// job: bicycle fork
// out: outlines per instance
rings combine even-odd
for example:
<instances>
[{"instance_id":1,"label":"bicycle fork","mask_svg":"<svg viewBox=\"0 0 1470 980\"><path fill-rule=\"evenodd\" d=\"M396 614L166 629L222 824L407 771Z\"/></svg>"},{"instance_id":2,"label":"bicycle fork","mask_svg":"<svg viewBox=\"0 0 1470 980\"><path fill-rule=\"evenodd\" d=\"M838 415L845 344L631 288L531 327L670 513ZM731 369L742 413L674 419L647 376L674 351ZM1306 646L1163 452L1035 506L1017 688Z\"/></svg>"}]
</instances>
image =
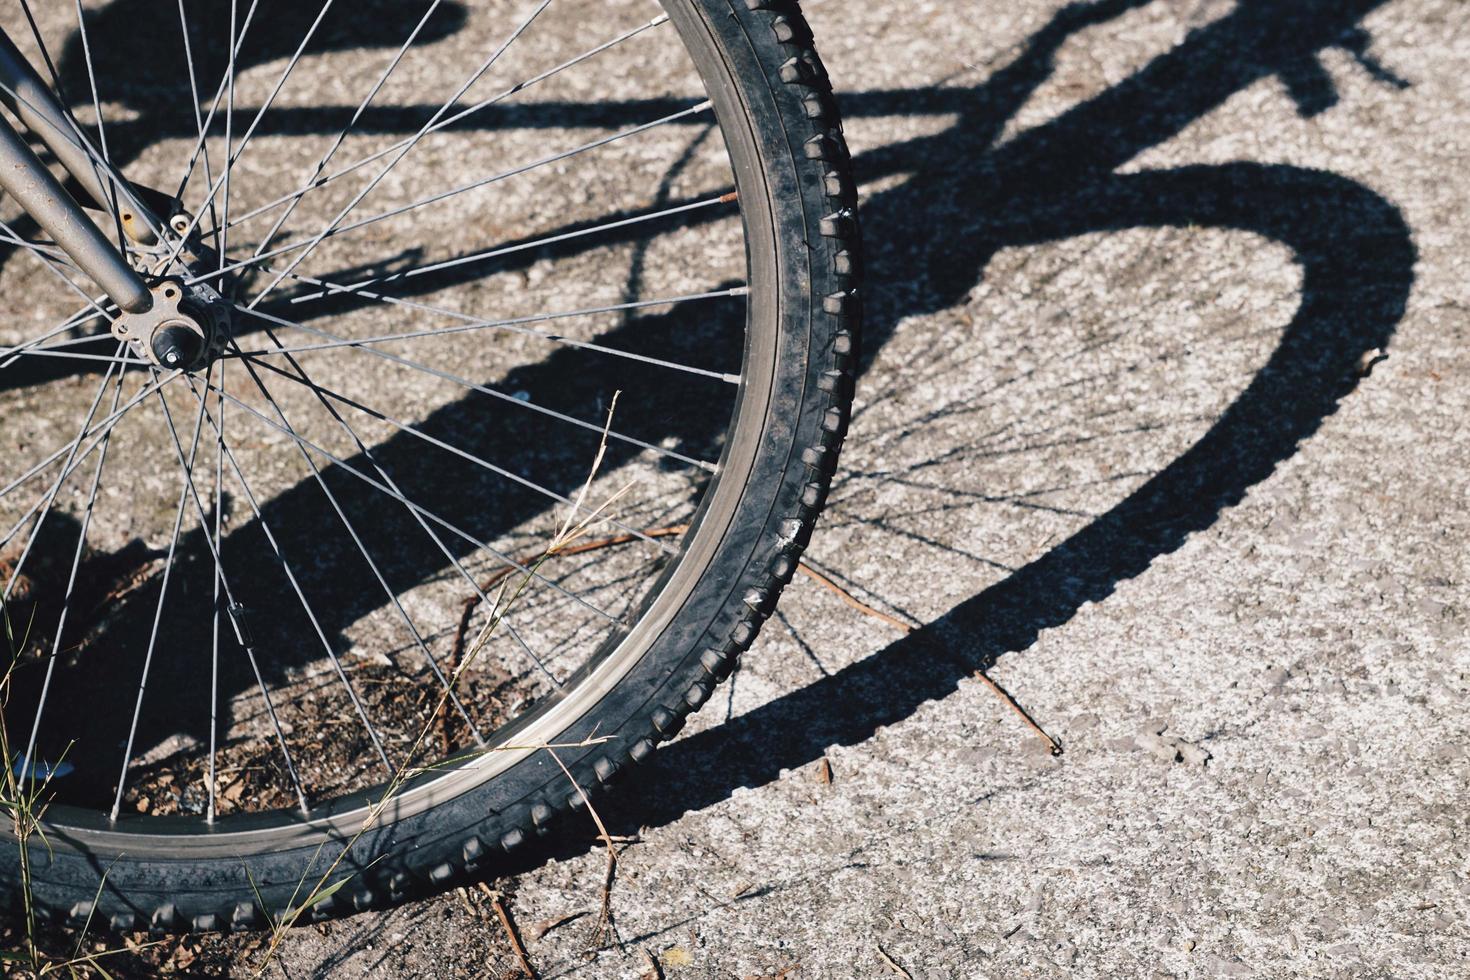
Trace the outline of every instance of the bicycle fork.
<instances>
[{"instance_id":1,"label":"bicycle fork","mask_svg":"<svg viewBox=\"0 0 1470 980\"><path fill-rule=\"evenodd\" d=\"M204 365L221 351L227 338L228 307L215 289L201 283L192 285L175 278L149 284L38 157L7 119L0 115L0 187L9 192L50 238L123 312L112 323L112 332L144 357L163 367L188 369ZM0 102L50 150L59 164L96 208L115 215L123 236L145 248L167 245L160 208L170 217L178 213L178 202L161 192L133 186L94 149L51 90L4 31L0 29ZM171 259L178 259L181 246L164 252Z\"/></svg>"},{"instance_id":2,"label":"bicycle fork","mask_svg":"<svg viewBox=\"0 0 1470 980\"><path fill-rule=\"evenodd\" d=\"M149 288L117 248L88 217L7 120L0 118L0 184L55 242L123 311L145 313L154 303ZM125 233L144 246L158 242L159 220L126 182L94 153L56 98L8 36L0 30L0 101L51 151L61 166L99 206L106 208L115 200Z\"/></svg>"}]
</instances>

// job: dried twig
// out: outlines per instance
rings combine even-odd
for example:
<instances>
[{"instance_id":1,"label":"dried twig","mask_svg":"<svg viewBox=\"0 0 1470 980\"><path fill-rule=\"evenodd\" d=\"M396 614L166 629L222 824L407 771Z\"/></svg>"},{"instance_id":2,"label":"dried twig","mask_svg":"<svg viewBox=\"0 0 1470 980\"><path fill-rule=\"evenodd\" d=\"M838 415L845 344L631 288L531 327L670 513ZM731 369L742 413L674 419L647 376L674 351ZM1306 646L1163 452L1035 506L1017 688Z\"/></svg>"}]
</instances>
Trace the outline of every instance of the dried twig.
<instances>
[{"instance_id":1,"label":"dried twig","mask_svg":"<svg viewBox=\"0 0 1470 980\"><path fill-rule=\"evenodd\" d=\"M798 566L800 571L836 595L846 604L864 614L880 620L893 626L906 634L914 631L915 627L857 599L852 593L803 561Z\"/></svg>"},{"instance_id":2,"label":"dried twig","mask_svg":"<svg viewBox=\"0 0 1470 980\"><path fill-rule=\"evenodd\" d=\"M881 946L875 946L877 953L882 962L886 965L896 974L906 980L913 980L912 975L892 958Z\"/></svg>"},{"instance_id":3,"label":"dried twig","mask_svg":"<svg viewBox=\"0 0 1470 980\"><path fill-rule=\"evenodd\" d=\"M1064 752L1060 743L1050 736L1010 694L982 670L977 669L973 674L983 682L999 697L1040 737L1048 744L1051 756L1059 756Z\"/></svg>"},{"instance_id":4,"label":"dried twig","mask_svg":"<svg viewBox=\"0 0 1470 980\"><path fill-rule=\"evenodd\" d=\"M785 980L786 977L796 971L800 966L800 961L796 961L780 969L776 974L770 975L748 975L744 980Z\"/></svg>"},{"instance_id":5,"label":"dried twig","mask_svg":"<svg viewBox=\"0 0 1470 980\"><path fill-rule=\"evenodd\" d=\"M552 931L588 914L585 910L579 910L567 914L542 920L532 925L530 932L533 938L539 940Z\"/></svg>"},{"instance_id":6,"label":"dried twig","mask_svg":"<svg viewBox=\"0 0 1470 980\"><path fill-rule=\"evenodd\" d=\"M916 627L861 600L824 573L801 561L798 565L799 571L838 597L843 603L865 615L879 620L907 634L913 633ZM974 675L982 681L1046 743L1052 756L1060 756L1064 749L1013 697L982 670L977 670ZM581 543L558 550L558 554L567 555L583 553L629 543L639 538L639 534L626 533ZM479 595L465 599L450 658L451 671L458 661L473 612L480 603ZM688 530L688 525L675 525L643 530L640 535L656 538L681 534ZM495 571L480 588L485 593L509 575L512 570L507 568ZM449 727L451 720L447 711L442 710L439 720L447 751L451 746ZM818 776L825 782L830 780L830 764L826 764Z\"/></svg>"},{"instance_id":7,"label":"dried twig","mask_svg":"<svg viewBox=\"0 0 1470 980\"><path fill-rule=\"evenodd\" d=\"M537 975L529 960L525 949L498 892L491 891L490 897L491 904L499 919L524 974L531 980L536 980Z\"/></svg>"},{"instance_id":8,"label":"dried twig","mask_svg":"<svg viewBox=\"0 0 1470 980\"><path fill-rule=\"evenodd\" d=\"M331 880L356 844L375 824L406 783L426 770L411 765L433 729L434 720L446 707L463 673L487 644L492 634L532 581L541 565L603 520L602 513L634 485L630 483L590 510L580 522L575 519L584 509L587 492L595 478L604 455L617 397L615 392L592 468L566 519L541 556L524 569L514 589L509 589L510 578L503 579L487 620L467 650L463 662L455 666L434 710L404 756L405 761L395 772L381 798L372 802L359 829L345 844L308 890L307 876L302 876L283 916L272 918L271 940L264 957L253 976L262 976L273 960L288 931L308 909L325 902L350 881L356 872ZM591 737L572 747L544 744L530 747L544 749L556 758L554 748L591 746L607 739ZM610 862L615 861L612 841L596 812L591 812L610 850ZM524 747L496 746L488 751L518 751ZM604 896L605 911L610 905L609 898ZM572 779L585 802L586 796ZM605 889L610 888L611 871ZM296 900L305 888L304 897Z\"/></svg>"}]
</instances>

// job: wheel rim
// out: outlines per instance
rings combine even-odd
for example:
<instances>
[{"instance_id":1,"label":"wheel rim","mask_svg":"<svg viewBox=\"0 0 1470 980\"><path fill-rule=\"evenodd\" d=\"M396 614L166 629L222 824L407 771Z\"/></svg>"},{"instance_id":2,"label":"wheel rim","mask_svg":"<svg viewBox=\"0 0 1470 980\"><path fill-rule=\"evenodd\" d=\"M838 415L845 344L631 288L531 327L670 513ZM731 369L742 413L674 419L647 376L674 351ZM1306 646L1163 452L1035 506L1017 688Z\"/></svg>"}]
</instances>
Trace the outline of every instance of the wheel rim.
<instances>
[{"instance_id":1,"label":"wheel rim","mask_svg":"<svg viewBox=\"0 0 1470 980\"><path fill-rule=\"evenodd\" d=\"M194 135L177 140L196 165L182 196L201 229L217 223L221 266L191 274L218 283L222 267L241 278L235 317L257 328L238 332L218 364L149 392L163 374L53 333L9 364L82 363L101 372L3 388L9 418L40 391L76 403L86 436L31 480L43 492L17 512L40 503L41 530L12 557L6 580L36 591L30 606L72 619L44 637L58 655L35 658L41 719L56 710L46 700L123 642L122 624L87 625L79 585L101 552L115 557L154 537L150 571L118 603L133 607L133 653L113 655L149 679L128 692L125 780L112 780L110 807L56 807L49 821L89 836L176 834L189 820L158 818L161 799L219 831L334 825L378 792L364 762L390 777L402 763L394 743L421 730L427 691L442 690L469 647L441 629L462 604L472 637L498 581L527 581L528 588L479 657L502 674L471 679L447 706L445 751L470 750L473 761L404 795L402 808L423 807L513 762L516 753L478 754L474 736L509 738L553 735L637 655L691 584L683 554L699 547L701 509L712 510L749 368L742 344L700 363L676 355L712 354L710 325L746 324L750 270L727 160L717 181L719 139L703 94L665 94L641 108L646 121L577 119L572 98L525 114L540 129L521 163L506 163L505 129L469 130L460 107L503 112L530 91L551 92L636 43L678 41L666 19L629 16L644 4L610 4L566 34L546 31L555 3L501 4L470 72L490 64L476 82L399 133L318 135L296 162L297 183L284 193L271 169L241 166L268 156L256 142L302 140L253 125L259 104L286 111L291 90L345 71L331 46L248 65L252 5L236 5L215 115L203 77L209 46L192 32L185 63L199 97ZM187 725L174 718L148 728L148 710L197 711L159 698L159 680L182 660L165 652L167 635L192 631L209 641L210 737L149 764ZM388 78L351 124L390 102L396 75L476 27L473 17L447 32L452 5L431 2L404 30L416 43L380 51L364 88ZM594 534L631 541L533 567L538 544L637 478ZM576 168L614 153L664 177L658 190L608 210L589 174ZM60 801L93 763L79 751L106 746L105 734L68 741L37 726L32 764L74 766L54 781ZM624 393L610 424L609 459L579 498L603 428L597 388L640 381L659 390ZM276 783L234 806L226 770L274 758ZM94 25L75 33L89 93L109 90ZM570 51L498 76L538 30ZM43 249L18 247L0 276L27 262L64 289ZM167 152L148 146L127 166L130 177L165 167ZM510 217L504 189L565 171L514 200L532 219ZM692 241L704 251L696 269L673 272L656 260L686 254ZM231 643L233 604L245 608L252 650ZM741 274L698 284L722 249ZM58 610L41 588L65 566L69 587ZM700 391L701 419L684 418L667 441L669 406L694 416L690 393ZM120 493L130 524L109 530L105 503ZM395 222L418 228L411 241L368 237ZM444 159L484 156L484 173L456 173ZM59 426L37 422L34 445L66 447L73 437L44 442ZM421 708L382 723L407 689ZM333 20L308 18L303 35L329 38ZM419 162L452 193L426 185L405 168ZM295 672L264 661L266 648L294 656ZM526 311L535 295L586 300ZM102 94L90 103L119 144ZM426 223L422 215L448 203L459 215ZM408 370L439 387L394 384ZM605 25L613 43L576 41ZM303 760L343 752L336 768ZM419 533L417 549L403 547L398 530ZM161 489L171 452L175 494ZM659 157L647 145L677 130ZM293 197L306 180L340 174ZM487 355L486 335L509 338ZM330 735L346 719L358 734ZM376 582L377 606L362 598ZM655 408L629 407L639 394Z\"/></svg>"}]
</instances>

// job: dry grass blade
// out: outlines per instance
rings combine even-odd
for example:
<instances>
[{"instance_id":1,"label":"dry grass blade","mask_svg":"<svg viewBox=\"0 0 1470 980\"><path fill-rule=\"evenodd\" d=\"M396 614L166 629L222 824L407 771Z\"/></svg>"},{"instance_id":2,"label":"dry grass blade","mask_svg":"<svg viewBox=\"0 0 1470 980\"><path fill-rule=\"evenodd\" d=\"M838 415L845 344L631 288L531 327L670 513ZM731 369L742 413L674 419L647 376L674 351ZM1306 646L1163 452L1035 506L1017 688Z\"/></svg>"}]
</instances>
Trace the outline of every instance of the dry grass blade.
<instances>
[{"instance_id":1,"label":"dry grass blade","mask_svg":"<svg viewBox=\"0 0 1470 980\"><path fill-rule=\"evenodd\" d=\"M555 553L587 530L603 510L626 492L630 485L621 489L600 505L579 523L575 523L578 513L584 510L586 497L600 469L605 454L612 421L621 392L615 392L609 406L598 449L594 457L587 479L583 482L563 524L554 537L548 552Z\"/></svg>"},{"instance_id":2,"label":"dry grass blade","mask_svg":"<svg viewBox=\"0 0 1470 980\"><path fill-rule=\"evenodd\" d=\"M455 672L463 657L472 617L482 602L482 598L498 587L516 571L514 567L506 566L491 572L478 586L478 591L463 600L460 614L447 663L451 674ZM637 534L625 533L564 546L556 551L557 556L567 557L631 543L643 537L656 539L680 535L688 530L688 525L682 524L665 527L645 529ZM437 713L436 719L445 753L452 752L454 716L444 704ZM522 567L531 567L543 554L528 554L515 558Z\"/></svg>"},{"instance_id":3,"label":"dry grass blade","mask_svg":"<svg viewBox=\"0 0 1470 980\"><path fill-rule=\"evenodd\" d=\"M835 594L841 601L865 615L879 620L898 629L907 635L915 632L915 627L862 601L824 574L802 561L798 566L799 570L814 581ZM1061 744L1044 730L1025 708L982 670L975 670L974 675L982 681L1033 731L1046 742L1052 755L1061 755L1063 751Z\"/></svg>"},{"instance_id":4,"label":"dry grass blade","mask_svg":"<svg viewBox=\"0 0 1470 980\"><path fill-rule=\"evenodd\" d=\"M616 871L618 854L614 840L593 805L589 796L554 750L548 747L546 750L570 781L589 813L598 831L599 838L606 847L607 863L601 894L601 907L594 937L596 944L600 945L611 923L611 890Z\"/></svg>"},{"instance_id":5,"label":"dry grass blade","mask_svg":"<svg viewBox=\"0 0 1470 980\"><path fill-rule=\"evenodd\" d=\"M0 812L9 818L18 850L25 949L18 953L7 951L0 955L5 975L15 975L21 969L36 977L64 974L73 977L93 975L111 976L98 960L111 956L159 945L160 941L83 953L98 901L107 882L108 871L104 868L84 922L76 937L75 948L69 957L54 956L43 951L38 944L30 851L33 839L50 849L42 826L50 785L71 747L64 748L53 764L46 764L46 776L37 784L38 762L12 752L7 715L15 673L29 637L29 631L17 642L6 607L0 600L0 622L12 656L0 678L0 759L5 769L0 781Z\"/></svg>"}]
</instances>

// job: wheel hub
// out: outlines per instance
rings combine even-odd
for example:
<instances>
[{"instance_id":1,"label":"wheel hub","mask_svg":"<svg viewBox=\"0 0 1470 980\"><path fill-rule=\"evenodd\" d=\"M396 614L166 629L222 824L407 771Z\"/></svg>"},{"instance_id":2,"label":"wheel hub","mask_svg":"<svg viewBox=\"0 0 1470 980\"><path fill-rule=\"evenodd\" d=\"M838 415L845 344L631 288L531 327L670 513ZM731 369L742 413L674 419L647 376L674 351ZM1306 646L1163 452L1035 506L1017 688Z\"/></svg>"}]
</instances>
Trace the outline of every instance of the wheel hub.
<instances>
[{"instance_id":1,"label":"wheel hub","mask_svg":"<svg viewBox=\"0 0 1470 980\"><path fill-rule=\"evenodd\" d=\"M206 284L187 285L175 278L165 278L149 288L154 298L152 308L142 313L124 313L113 320L112 331L117 338L126 342L137 355L163 368L190 371L196 371L209 365L222 353L230 336L229 306L219 294Z\"/></svg>"}]
</instances>

